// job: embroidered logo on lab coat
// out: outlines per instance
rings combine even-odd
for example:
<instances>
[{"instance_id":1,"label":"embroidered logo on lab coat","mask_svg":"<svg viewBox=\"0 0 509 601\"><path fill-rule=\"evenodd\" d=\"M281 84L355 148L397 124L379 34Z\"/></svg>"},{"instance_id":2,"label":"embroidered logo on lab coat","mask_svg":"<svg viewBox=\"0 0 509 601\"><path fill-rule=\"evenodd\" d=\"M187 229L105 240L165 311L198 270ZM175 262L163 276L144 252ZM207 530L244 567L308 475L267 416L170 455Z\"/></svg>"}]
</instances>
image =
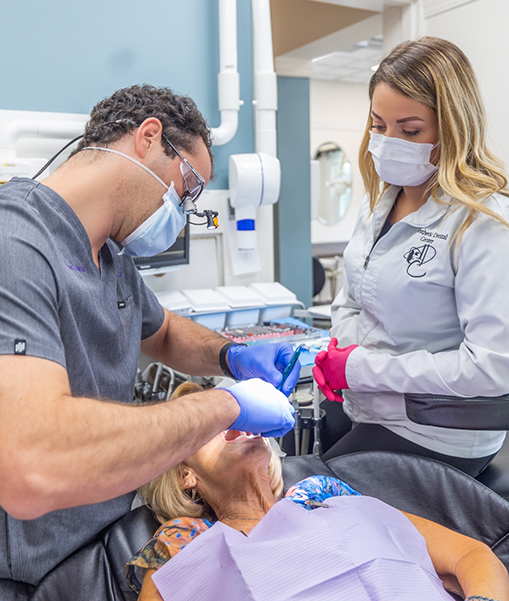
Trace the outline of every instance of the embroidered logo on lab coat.
<instances>
[{"instance_id":1,"label":"embroidered logo on lab coat","mask_svg":"<svg viewBox=\"0 0 509 601\"><path fill-rule=\"evenodd\" d=\"M424 265L433 259L436 255L436 250L431 244L425 244L418 247L413 247L403 255L408 264L406 272L410 276L414 278L420 278L426 275L427 272L423 268Z\"/></svg>"}]
</instances>

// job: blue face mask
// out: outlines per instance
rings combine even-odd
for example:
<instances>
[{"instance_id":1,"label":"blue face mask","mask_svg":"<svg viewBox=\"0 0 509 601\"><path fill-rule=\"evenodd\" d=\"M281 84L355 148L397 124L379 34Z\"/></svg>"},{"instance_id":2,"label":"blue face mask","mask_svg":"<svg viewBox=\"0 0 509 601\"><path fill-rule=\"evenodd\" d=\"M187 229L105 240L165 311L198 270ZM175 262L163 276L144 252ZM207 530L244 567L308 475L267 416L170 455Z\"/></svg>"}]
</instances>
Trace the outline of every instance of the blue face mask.
<instances>
[{"instance_id":1,"label":"blue face mask","mask_svg":"<svg viewBox=\"0 0 509 601\"><path fill-rule=\"evenodd\" d=\"M167 188L167 192L163 195L163 205L148 218L135 230L121 242L123 248L120 254L125 254L131 256L145 256L150 257L165 251L174 244L180 232L186 225L186 218L180 206L181 200L174 188L174 184L172 181L169 188L153 171L132 157L119 151L102 147L86 147L82 150L99 150L113 153L122 156L138 165L153 176L162 185Z\"/></svg>"},{"instance_id":2,"label":"blue face mask","mask_svg":"<svg viewBox=\"0 0 509 601\"><path fill-rule=\"evenodd\" d=\"M126 238L121 243L123 247L123 253L132 256L145 256L150 257L165 251L174 244L180 232L186 225L186 217L183 213L180 206L180 199L174 188L173 181L163 197L163 205Z\"/></svg>"}]
</instances>

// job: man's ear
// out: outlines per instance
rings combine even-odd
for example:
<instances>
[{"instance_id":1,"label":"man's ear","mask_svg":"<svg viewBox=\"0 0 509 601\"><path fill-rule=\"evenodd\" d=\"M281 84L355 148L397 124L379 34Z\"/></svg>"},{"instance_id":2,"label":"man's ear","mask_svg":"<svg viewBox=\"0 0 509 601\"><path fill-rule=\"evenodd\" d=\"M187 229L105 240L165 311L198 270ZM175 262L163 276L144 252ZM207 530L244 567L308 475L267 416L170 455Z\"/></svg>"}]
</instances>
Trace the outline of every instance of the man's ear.
<instances>
[{"instance_id":1,"label":"man's ear","mask_svg":"<svg viewBox=\"0 0 509 601\"><path fill-rule=\"evenodd\" d=\"M163 131L162 122L153 116L144 120L143 122L135 132L135 150L140 158L145 158L151 152L155 151L160 152L162 144L161 140Z\"/></svg>"},{"instance_id":2,"label":"man's ear","mask_svg":"<svg viewBox=\"0 0 509 601\"><path fill-rule=\"evenodd\" d=\"M187 467L185 467L182 478L179 483L180 488L184 490L189 490L195 487L197 483L197 479L195 474L193 470Z\"/></svg>"}]
</instances>

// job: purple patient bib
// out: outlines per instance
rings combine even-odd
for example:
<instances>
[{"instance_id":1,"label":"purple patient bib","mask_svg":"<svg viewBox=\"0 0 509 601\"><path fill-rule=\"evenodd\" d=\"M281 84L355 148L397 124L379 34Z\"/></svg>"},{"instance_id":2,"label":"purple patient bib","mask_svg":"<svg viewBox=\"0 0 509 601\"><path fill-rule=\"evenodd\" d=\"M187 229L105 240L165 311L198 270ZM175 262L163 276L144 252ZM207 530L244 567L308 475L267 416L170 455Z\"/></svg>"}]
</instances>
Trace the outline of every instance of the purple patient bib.
<instances>
[{"instance_id":1,"label":"purple patient bib","mask_svg":"<svg viewBox=\"0 0 509 601\"><path fill-rule=\"evenodd\" d=\"M329 507L309 511L288 499L278 502L247 536L219 522L192 542L153 575L153 580L164 601L216 601L220 600L265 601L343 600L362 601L451 601L433 567L423 538L403 514L382 502L370 497L346 496L327 499Z\"/></svg>"}]
</instances>

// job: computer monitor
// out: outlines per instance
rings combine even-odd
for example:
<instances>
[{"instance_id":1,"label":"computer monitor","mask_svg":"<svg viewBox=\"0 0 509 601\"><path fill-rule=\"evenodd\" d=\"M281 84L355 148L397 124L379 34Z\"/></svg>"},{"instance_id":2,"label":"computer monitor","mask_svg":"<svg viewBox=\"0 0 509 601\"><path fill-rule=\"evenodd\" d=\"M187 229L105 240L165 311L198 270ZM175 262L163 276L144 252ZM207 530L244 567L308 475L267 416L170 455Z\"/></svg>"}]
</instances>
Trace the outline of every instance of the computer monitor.
<instances>
[{"instance_id":1,"label":"computer monitor","mask_svg":"<svg viewBox=\"0 0 509 601\"><path fill-rule=\"evenodd\" d=\"M184 228L180 233L174 244L167 250L152 257L134 257L134 261L137 268L142 274L148 274L153 275L163 273L170 271L177 266L189 263L189 224Z\"/></svg>"}]
</instances>

